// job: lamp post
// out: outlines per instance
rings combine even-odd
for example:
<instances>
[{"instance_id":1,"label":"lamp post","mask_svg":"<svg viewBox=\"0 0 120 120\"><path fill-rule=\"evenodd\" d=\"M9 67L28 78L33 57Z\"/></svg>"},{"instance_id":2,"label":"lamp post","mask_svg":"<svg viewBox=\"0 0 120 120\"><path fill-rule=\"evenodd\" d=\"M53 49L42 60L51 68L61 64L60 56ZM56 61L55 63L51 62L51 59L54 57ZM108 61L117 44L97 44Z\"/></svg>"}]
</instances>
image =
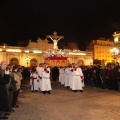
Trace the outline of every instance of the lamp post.
<instances>
[{"instance_id":1,"label":"lamp post","mask_svg":"<svg viewBox=\"0 0 120 120\"><path fill-rule=\"evenodd\" d=\"M114 62L116 63L116 57L119 53L119 50L118 49L114 47L114 49L113 47L110 51L112 54L114 58Z\"/></svg>"},{"instance_id":2,"label":"lamp post","mask_svg":"<svg viewBox=\"0 0 120 120\"><path fill-rule=\"evenodd\" d=\"M30 60L31 59L27 57L26 59L25 57L25 60L28 68L28 64Z\"/></svg>"},{"instance_id":3,"label":"lamp post","mask_svg":"<svg viewBox=\"0 0 120 120\"><path fill-rule=\"evenodd\" d=\"M93 60L91 59L90 61L89 59L90 65L93 65Z\"/></svg>"}]
</instances>

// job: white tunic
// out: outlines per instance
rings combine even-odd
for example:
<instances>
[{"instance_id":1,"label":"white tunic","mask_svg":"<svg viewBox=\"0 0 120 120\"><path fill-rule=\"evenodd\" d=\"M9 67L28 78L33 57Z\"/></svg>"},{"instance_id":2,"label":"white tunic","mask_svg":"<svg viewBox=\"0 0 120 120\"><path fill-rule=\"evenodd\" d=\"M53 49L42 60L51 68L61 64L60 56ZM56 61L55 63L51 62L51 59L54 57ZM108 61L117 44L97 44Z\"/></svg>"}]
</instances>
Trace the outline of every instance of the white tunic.
<instances>
[{"instance_id":1,"label":"white tunic","mask_svg":"<svg viewBox=\"0 0 120 120\"><path fill-rule=\"evenodd\" d=\"M72 67L68 69L70 69L70 76L68 77L70 77L69 81L69 85L72 90L73 79L74 79L73 67Z\"/></svg>"},{"instance_id":2,"label":"white tunic","mask_svg":"<svg viewBox=\"0 0 120 120\"><path fill-rule=\"evenodd\" d=\"M62 68L59 68L59 81L61 84L62 78Z\"/></svg>"},{"instance_id":3,"label":"white tunic","mask_svg":"<svg viewBox=\"0 0 120 120\"><path fill-rule=\"evenodd\" d=\"M32 82L33 74L31 72L30 77L30 84L32 87Z\"/></svg>"},{"instance_id":4,"label":"white tunic","mask_svg":"<svg viewBox=\"0 0 120 120\"><path fill-rule=\"evenodd\" d=\"M42 78L42 73L43 67L37 67L36 70L38 74L39 86L40 91L41 90Z\"/></svg>"},{"instance_id":5,"label":"white tunic","mask_svg":"<svg viewBox=\"0 0 120 120\"><path fill-rule=\"evenodd\" d=\"M66 68L61 68L61 84L64 85L65 83L65 73L64 69Z\"/></svg>"},{"instance_id":6,"label":"white tunic","mask_svg":"<svg viewBox=\"0 0 120 120\"><path fill-rule=\"evenodd\" d=\"M41 87L41 91L48 91L52 90L51 86L50 75L50 68L46 68L46 71L45 68L43 68L42 71L42 80Z\"/></svg>"},{"instance_id":7,"label":"white tunic","mask_svg":"<svg viewBox=\"0 0 120 120\"><path fill-rule=\"evenodd\" d=\"M65 87L69 86L70 73L70 68L66 68L65 71L66 75L65 76Z\"/></svg>"},{"instance_id":8,"label":"white tunic","mask_svg":"<svg viewBox=\"0 0 120 120\"><path fill-rule=\"evenodd\" d=\"M83 90L83 85L81 76L82 78L83 76L83 74L81 68L74 68L73 71L74 77L73 78L72 87L71 85L72 90Z\"/></svg>"},{"instance_id":9,"label":"white tunic","mask_svg":"<svg viewBox=\"0 0 120 120\"><path fill-rule=\"evenodd\" d=\"M38 75L37 73L33 73L32 77L32 81L31 90L36 91L34 90L39 90L39 86Z\"/></svg>"}]
</instances>

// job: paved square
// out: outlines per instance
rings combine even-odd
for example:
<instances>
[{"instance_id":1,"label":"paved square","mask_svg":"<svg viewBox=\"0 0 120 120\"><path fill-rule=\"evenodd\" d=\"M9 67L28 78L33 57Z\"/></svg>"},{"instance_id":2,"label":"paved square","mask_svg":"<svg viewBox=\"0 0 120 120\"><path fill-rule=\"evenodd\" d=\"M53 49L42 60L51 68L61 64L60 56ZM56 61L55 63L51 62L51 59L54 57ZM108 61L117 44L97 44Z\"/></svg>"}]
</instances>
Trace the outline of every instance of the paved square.
<instances>
[{"instance_id":1,"label":"paved square","mask_svg":"<svg viewBox=\"0 0 120 120\"><path fill-rule=\"evenodd\" d=\"M46 94L44 95L40 92L36 93L32 93L29 88L27 90L23 90L20 94L19 99L19 108L16 108L14 113L11 113L9 120L120 120L120 92L105 89L93 88L95 87L86 86L83 93L79 92L75 93L70 90L65 88L57 82L52 82L52 86L53 90L51 91L52 95Z\"/></svg>"}]
</instances>

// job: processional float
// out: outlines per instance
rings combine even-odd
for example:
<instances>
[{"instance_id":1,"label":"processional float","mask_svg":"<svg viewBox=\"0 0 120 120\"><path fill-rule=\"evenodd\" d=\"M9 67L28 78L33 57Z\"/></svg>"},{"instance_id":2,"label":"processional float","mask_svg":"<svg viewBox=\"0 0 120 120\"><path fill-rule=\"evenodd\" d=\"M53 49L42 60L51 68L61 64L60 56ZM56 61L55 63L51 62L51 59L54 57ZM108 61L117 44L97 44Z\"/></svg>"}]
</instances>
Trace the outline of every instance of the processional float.
<instances>
[{"instance_id":1,"label":"processional float","mask_svg":"<svg viewBox=\"0 0 120 120\"><path fill-rule=\"evenodd\" d=\"M54 67L55 66L59 66L57 67L64 66L68 66L69 64L69 60L67 59L69 56L69 50L67 49L63 49L65 50L58 49L58 46L57 45L59 40L63 39L65 37L63 36L58 36L56 31L55 33L54 31L53 35L47 35L46 38L50 38L53 42L53 49L48 49L47 52L46 50L44 54L45 62L46 63L50 66Z\"/></svg>"}]
</instances>

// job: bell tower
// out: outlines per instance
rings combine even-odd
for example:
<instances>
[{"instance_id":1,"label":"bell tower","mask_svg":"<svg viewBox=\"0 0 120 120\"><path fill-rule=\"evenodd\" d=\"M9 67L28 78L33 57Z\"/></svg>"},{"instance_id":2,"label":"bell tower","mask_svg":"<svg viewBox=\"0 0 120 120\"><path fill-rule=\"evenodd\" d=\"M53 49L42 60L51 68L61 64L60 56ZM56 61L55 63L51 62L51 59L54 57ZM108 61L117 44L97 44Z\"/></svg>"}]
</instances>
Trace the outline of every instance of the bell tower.
<instances>
[{"instance_id":1,"label":"bell tower","mask_svg":"<svg viewBox=\"0 0 120 120\"><path fill-rule=\"evenodd\" d=\"M115 47L118 47L120 50L120 31L116 31L118 32L114 32L113 36L114 38Z\"/></svg>"}]
</instances>

